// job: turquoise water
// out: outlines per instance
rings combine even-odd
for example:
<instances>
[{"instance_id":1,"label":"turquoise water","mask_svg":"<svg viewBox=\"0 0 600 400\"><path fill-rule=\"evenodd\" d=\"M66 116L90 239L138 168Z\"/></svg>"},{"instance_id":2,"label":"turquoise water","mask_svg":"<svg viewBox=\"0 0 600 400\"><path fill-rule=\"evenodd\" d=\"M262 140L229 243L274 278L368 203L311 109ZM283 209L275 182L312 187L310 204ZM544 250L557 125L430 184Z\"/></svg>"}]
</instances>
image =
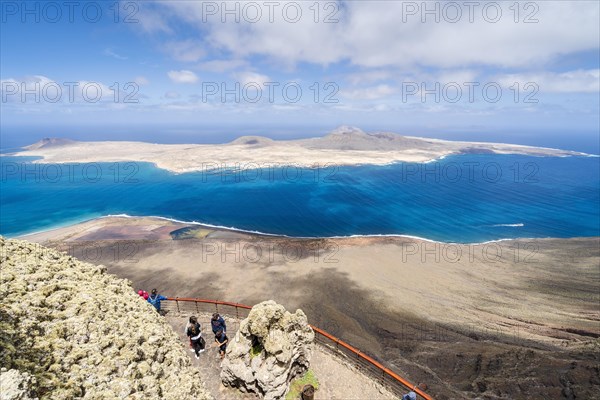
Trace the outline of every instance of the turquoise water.
<instances>
[{"instance_id":1,"label":"turquoise water","mask_svg":"<svg viewBox=\"0 0 600 400\"><path fill-rule=\"evenodd\" d=\"M73 165L31 164L29 158L1 157L0 234L11 236L33 232L107 215L157 216L267 233L307 237L402 234L449 242L478 242L507 238L600 236L600 159L596 157L567 157L563 158L484 154L454 156L428 164L399 163L385 166L322 167L318 169L272 168L248 169L225 169L209 172L174 174L147 163L100 163Z\"/></svg>"}]
</instances>

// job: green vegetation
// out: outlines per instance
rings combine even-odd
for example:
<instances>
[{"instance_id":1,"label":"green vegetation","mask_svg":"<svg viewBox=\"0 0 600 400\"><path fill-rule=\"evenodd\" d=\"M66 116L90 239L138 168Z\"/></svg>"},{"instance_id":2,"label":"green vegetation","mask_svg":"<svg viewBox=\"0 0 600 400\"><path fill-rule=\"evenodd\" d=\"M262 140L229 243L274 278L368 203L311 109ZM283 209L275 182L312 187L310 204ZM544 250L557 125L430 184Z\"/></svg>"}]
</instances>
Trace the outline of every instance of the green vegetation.
<instances>
[{"instance_id":1,"label":"green vegetation","mask_svg":"<svg viewBox=\"0 0 600 400\"><path fill-rule=\"evenodd\" d=\"M264 348L260 342L256 342L251 348L250 351L250 355L251 359L252 359L257 356L259 356L262 352Z\"/></svg>"},{"instance_id":2,"label":"green vegetation","mask_svg":"<svg viewBox=\"0 0 600 400\"><path fill-rule=\"evenodd\" d=\"M319 388L319 384L318 380L313 371L309 369L301 377L294 380L290 383L290 387L288 392L284 400L296 400L300 398L302 390L305 385L312 385L315 389L315 390Z\"/></svg>"}]
</instances>

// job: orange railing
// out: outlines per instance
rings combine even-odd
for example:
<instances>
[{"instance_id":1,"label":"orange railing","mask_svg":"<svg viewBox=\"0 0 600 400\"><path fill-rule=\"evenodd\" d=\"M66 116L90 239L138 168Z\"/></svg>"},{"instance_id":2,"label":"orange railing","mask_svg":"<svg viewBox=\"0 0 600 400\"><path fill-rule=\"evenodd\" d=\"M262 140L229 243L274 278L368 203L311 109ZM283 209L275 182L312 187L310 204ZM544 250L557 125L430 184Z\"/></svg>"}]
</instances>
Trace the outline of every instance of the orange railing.
<instances>
[{"instance_id":1,"label":"orange railing","mask_svg":"<svg viewBox=\"0 0 600 400\"><path fill-rule=\"evenodd\" d=\"M316 334L316 339L322 344L333 350L354 360L357 364L379 380L385 386L389 388L396 394L401 394L407 390L412 390L424 399L429 400L433 399L419 388L369 356L347 343L323 330L315 326L310 325ZM245 318L252 307L242 304L224 301L190 298L168 298L167 301L174 302L176 310L179 312L187 311L206 312L217 312L224 313L219 307L231 310L235 308L235 315L236 319L240 319ZM194 310L187 307L191 304L195 304ZM163 307L169 309L168 303ZM209 305L210 310L206 309Z\"/></svg>"}]
</instances>

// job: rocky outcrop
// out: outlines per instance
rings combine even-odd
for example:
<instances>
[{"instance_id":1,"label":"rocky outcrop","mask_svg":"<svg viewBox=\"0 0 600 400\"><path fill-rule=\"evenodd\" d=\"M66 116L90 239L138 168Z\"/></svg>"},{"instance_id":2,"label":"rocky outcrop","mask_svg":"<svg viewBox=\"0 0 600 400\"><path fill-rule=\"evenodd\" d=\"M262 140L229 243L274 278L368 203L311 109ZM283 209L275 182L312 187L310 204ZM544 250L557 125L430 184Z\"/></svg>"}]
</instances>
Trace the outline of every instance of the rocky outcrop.
<instances>
[{"instance_id":1,"label":"rocky outcrop","mask_svg":"<svg viewBox=\"0 0 600 400\"><path fill-rule=\"evenodd\" d=\"M0 400L27 400L34 399L35 394L33 388L35 385L35 378L34 378L26 372L21 372L15 369L7 370L3 367L0 371Z\"/></svg>"},{"instance_id":2,"label":"rocky outcrop","mask_svg":"<svg viewBox=\"0 0 600 400\"><path fill-rule=\"evenodd\" d=\"M307 371L309 367L314 337L314 333L308 324L306 316L300 309L293 314L287 312L284 307L272 301L267 301L254 306L246 319L241 322L239 330L229 344L225 359L222 364L221 379L225 385L239 388L241 390L263 394L265 399L278 399L285 395L291 380Z\"/></svg>"},{"instance_id":3,"label":"rocky outcrop","mask_svg":"<svg viewBox=\"0 0 600 400\"><path fill-rule=\"evenodd\" d=\"M156 399L207 399L211 397L205 389L198 370L192 366L176 334L162 317L146 302L134 292L129 282L106 273L104 267L81 262L60 252L23 241L0 238L0 362L3 390L2 399L17 399L35 397L44 399L73 398L96 399L105 398ZM9 398L4 389L5 382L14 394Z\"/></svg>"}]
</instances>

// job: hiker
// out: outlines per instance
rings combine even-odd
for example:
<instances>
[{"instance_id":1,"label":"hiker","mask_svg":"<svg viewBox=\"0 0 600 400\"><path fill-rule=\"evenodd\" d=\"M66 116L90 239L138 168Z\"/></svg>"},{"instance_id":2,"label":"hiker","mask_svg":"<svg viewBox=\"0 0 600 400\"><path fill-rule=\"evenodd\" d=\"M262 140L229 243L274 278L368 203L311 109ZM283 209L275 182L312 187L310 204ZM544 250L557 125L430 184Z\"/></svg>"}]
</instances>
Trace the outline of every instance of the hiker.
<instances>
[{"instance_id":1,"label":"hiker","mask_svg":"<svg viewBox=\"0 0 600 400\"><path fill-rule=\"evenodd\" d=\"M152 289L151 294L148 298L147 301L155 307L158 312L160 312L161 308L161 301L166 300L167 300L167 297L158 294L156 288Z\"/></svg>"},{"instance_id":2,"label":"hiker","mask_svg":"<svg viewBox=\"0 0 600 400\"><path fill-rule=\"evenodd\" d=\"M417 395L414 391L417 387L422 390L427 390L427 384L423 383L419 383L419 384L414 386L412 390L408 393L402 396L401 400L417 400Z\"/></svg>"},{"instance_id":3,"label":"hiker","mask_svg":"<svg viewBox=\"0 0 600 400\"><path fill-rule=\"evenodd\" d=\"M402 400L416 400L417 398L417 396L415 392L411 391L409 393L402 396Z\"/></svg>"},{"instance_id":4,"label":"hiker","mask_svg":"<svg viewBox=\"0 0 600 400\"><path fill-rule=\"evenodd\" d=\"M222 330L224 334L225 332L226 334L226 325L224 320L218 313L214 313L212 316L211 321L211 325L213 333L216 335L219 330Z\"/></svg>"},{"instance_id":5,"label":"hiker","mask_svg":"<svg viewBox=\"0 0 600 400\"><path fill-rule=\"evenodd\" d=\"M193 346L193 350L195 354L196 359L199 359L199 354L205 351L205 342L201 335L201 325L197 322L197 318L193 315L189 320L189 326L186 333L190 340Z\"/></svg>"},{"instance_id":6,"label":"hiker","mask_svg":"<svg viewBox=\"0 0 600 400\"><path fill-rule=\"evenodd\" d=\"M191 316L187 322L184 328L184 334L188 335L187 334L189 327L190 329L191 323L192 318L196 318L193 316ZM190 337L189 346L192 352L193 350L194 352L194 347Z\"/></svg>"},{"instance_id":7,"label":"hiker","mask_svg":"<svg viewBox=\"0 0 600 400\"><path fill-rule=\"evenodd\" d=\"M215 335L215 346L219 346L219 354L221 359L223 359L225 355L226 350L228 341L228 338L223 330L218 330Z\"/></svg>"}]
</instances>

